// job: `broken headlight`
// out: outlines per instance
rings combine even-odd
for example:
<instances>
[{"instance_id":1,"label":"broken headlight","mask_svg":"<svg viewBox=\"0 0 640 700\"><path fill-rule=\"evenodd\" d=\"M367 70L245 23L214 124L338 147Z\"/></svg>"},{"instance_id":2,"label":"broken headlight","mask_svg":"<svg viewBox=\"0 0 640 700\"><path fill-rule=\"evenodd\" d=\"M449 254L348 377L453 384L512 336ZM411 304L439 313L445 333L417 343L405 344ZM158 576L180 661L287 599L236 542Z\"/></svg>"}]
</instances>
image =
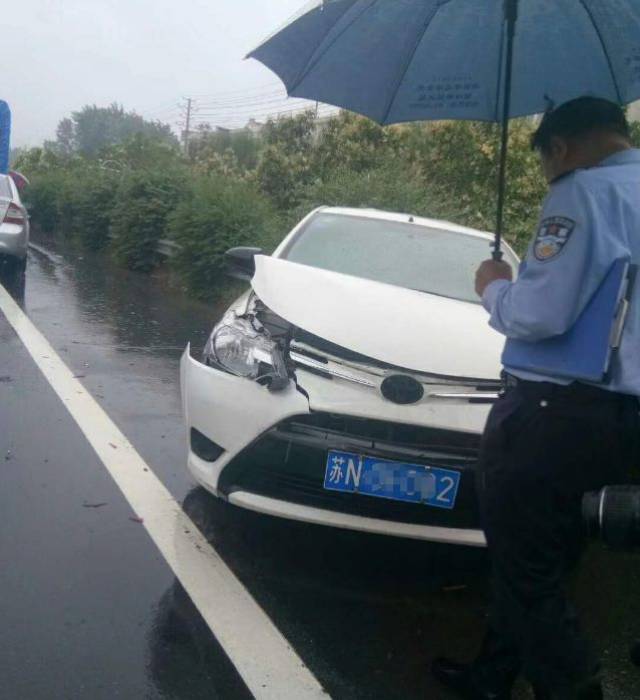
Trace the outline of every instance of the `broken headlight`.
<instances>
[{"instance_id":1,"label":"broken headlight","mask_svg":"<svg viewBox=\"0 0 640 700\"><path fill-rule=\"evenodd\" d=\"M288 376L280 348L276 342L272 340L264 327L253 317L240 318L233 312L224 317L220 323L215 326L204 350L204 363L216 365L235 375L257 380L264 379L272 390L283 388L288 382Z\"/></svg>"}]
</instances>

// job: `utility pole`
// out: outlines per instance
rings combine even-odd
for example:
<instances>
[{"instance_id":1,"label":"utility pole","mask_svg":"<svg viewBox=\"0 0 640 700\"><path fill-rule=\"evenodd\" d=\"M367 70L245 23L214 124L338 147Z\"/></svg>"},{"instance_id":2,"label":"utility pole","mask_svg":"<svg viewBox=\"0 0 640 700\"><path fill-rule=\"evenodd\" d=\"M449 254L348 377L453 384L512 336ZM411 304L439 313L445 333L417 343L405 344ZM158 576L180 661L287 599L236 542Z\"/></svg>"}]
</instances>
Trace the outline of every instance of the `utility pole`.
<instances>
[{"instance_id":1,"label":"utility pole","mask_svg":"<svg viewBox=\"0 0 640 700\"><path fill-rule=\"evenodd\" d=\"M187 98L186 119L185 123L185 127L183 135L184 141L184 149L185 153L188 153L188 147L189 141L191 120L192 108L192 98Z\"/></svg>"}]
</instances>

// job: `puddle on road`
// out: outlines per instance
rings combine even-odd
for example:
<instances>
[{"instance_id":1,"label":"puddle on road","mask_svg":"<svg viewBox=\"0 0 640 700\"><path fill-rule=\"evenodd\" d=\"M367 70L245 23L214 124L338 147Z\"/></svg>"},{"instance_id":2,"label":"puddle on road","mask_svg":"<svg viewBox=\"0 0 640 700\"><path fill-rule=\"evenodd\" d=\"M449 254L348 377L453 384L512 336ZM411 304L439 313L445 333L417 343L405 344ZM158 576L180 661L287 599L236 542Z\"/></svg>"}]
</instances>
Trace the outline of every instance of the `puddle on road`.
<instances>
[{"instance_id":1,"label":"puddle on road","mask_svg":"<svg viewBox=\"0 0 640 700\"><path fill-rule=\"evenodd\" d=\"M71 287L78 320L77 337L71 341L78 345L99 343L104 346L110 343L114 349L123 350L145 351L161 355L174 356L181 354L187 342L192 342L197 352L203 346L212 327L234 296L229 294L207 303L189 298L179 290L171 287L166 278L128 271L116 265L103 253L87 252L49 239L39 242L47 249L55 249L55 259L31 250L29 268L37 267L38 272L56 285ZM87 324L100 330L100 337L86 337L87 328ZM41 312L43 300L38 297L38 309L31 309L28 291L26 297L27 310ZM74 338L74 327L65 329L66 338ZM31 268L27 273L27 286L29 281ZM110 338L103 338L106 330Z\"/></svg>"}]
</instances>

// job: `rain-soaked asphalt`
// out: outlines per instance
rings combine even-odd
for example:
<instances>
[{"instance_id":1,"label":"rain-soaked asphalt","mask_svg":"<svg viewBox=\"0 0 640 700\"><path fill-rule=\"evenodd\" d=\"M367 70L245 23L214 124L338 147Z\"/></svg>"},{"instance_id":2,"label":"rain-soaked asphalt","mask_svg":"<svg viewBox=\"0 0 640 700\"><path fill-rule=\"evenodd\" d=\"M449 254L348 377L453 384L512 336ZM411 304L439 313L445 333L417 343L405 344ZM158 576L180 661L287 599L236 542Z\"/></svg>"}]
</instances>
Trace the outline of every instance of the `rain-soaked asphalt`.
<instances>
[{"instance_id":1,"label":"rain-soaked asphalt","mask_svg":"<svg viewBox=\"0 0 640 700\"><path fill-rule=\"evenodd\" d=\"M191 303L155 279L118 270L100 256L58 250L46 242L47 254L31 250L25 286L8 277L3 280L50 343L120 428L268 614L332 696L341 699L449 698L427 678L428 661L443 651L464 659L472 654L481 636L486 604L486 564L484 552L338 531L269 518L229 507L195 487L185 470L185 438L180 416L178 361L188 340L200 347L222 306ZM246 698L248 691L171 572L110 477L0 312L0 698L15 700L101 698ZM627 647L640 630L640 555L608 553L596 547L588 553L576 587L579 608L605 659L608 697L623 700L640 697L640 671L627 662Z\"/></svg>"}]
</instances>

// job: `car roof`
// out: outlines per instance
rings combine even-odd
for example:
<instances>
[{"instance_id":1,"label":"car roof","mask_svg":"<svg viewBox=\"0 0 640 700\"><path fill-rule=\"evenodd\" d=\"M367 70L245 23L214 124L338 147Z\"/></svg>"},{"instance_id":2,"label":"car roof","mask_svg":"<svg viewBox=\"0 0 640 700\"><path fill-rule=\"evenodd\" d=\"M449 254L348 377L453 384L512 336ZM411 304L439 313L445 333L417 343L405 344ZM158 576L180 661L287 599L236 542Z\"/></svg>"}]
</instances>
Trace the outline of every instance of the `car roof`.
<instances>
[{"instance_id":1,"label":"car roof","mask_svg":"<svg viewBox=\"0 0 640 700\"><path fill-rule=\"evenodd\" d=\"M328 207L321 207L315 211L319 213L329 213L344 216L349 216L382 220L406 223L413 223L419 226L431 227L472 236L491 241L494 239L494 234L453 223L448 221L421 217L406 213L391 212L370 208Z\"/></svg>"}]
</instances>

